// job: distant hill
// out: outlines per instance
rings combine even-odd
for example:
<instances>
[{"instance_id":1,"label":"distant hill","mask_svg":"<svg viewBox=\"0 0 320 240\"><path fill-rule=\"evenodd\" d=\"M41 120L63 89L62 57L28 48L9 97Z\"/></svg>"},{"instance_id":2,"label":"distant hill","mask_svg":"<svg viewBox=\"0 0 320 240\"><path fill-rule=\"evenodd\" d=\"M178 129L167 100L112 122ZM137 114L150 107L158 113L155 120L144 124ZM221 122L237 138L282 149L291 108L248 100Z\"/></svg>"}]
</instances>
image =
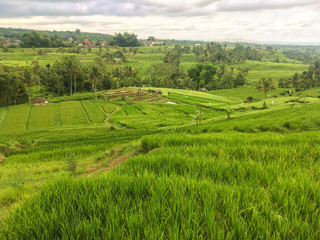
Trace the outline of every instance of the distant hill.
<instances>
[{"instance_id":1,"label":"distant hill","mask_svg":"<svg viewBox=\"0 0 320 240\"><path fill-rule=\"evenodd\" d=\"M36 31L40 33L50 35L48 36L52 37L56 35L63 41L68 41L68 38L72 36L73 40L78 41L85 39L94 40L110 40L113 36L109 34L95 33L82 32L78 29L74 31L54 31L36 30ZM20 40L23 34L28 33L30 33L35 30L30 29L25 29L5 28L0 28L0 41L7 40Z\"/></svg>"}]
</instances>

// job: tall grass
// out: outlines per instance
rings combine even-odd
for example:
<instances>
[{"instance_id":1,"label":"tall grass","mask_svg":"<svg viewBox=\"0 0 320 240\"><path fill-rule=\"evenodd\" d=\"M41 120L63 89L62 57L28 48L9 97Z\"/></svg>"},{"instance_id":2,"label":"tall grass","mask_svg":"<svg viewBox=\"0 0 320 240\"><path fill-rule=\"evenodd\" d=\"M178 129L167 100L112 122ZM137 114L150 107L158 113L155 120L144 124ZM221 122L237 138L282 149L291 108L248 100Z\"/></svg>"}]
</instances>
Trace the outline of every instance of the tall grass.
<instances>
[{"instance_id":1,"label":"tall grass","mask_svg":"<svg viewBox=\"0 0 320 240\"><path fill-rule=\"evenodd\" d=\"M320 189L319 181L320 171L318 166L319 152L319 132L286 135L265 133L252 135L236 133L209 134L193 136L189 135L156 135L142 138L143 145L150 145L149 154L134 157L121 166L104 175L83 179L62 179L46 186L33 198L23 204L5 221L1 231L3 237L10 239L17 236L22 239L68 239L76 237L82 239L246 239L318 239L320 235L319 219Z\"/></svg>"}]
</instances>

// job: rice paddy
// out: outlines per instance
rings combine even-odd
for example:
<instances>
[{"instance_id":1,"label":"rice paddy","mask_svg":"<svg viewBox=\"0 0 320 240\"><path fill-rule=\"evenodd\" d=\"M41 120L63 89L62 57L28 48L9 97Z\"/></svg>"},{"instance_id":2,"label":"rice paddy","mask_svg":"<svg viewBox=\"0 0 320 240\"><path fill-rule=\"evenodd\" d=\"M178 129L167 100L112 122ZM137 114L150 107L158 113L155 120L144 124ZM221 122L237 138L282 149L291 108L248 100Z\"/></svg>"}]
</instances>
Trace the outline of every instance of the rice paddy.
<instances>
[{"instance_id":1,"label":"rice paddy","mask_svg":"<svg viewBox=\"0 0 320 240\"><path fill-rule=\"evenodd\" d=\"M283 93L285 89L270 91L267 99L251 85L239 88L202 92L188 90L160 88L162 95L147 93L141 98L133 98L133 102L126 102L121 98L106 100L103 92L99 92L97 100L94 93L79 93L72 96L52 97L47 105L37 106L26 104L0 108L0 239L304 239L320 239L319 207L320 203L319 169L320 149L320 108L319 89L315 88L289 95ZM262 76L270 76L277 80L281 77L289 77L294 72L306 70L308 66L295 63L273 63L248 61L243 64L251 67L248 77L249 82L258 80ZM127 62L145 76L151 63L163 61L164 53L141 52ZM4 63L8 65L28 66L36 54L30 49L23 53L6 53ZM41 65L53 63L59 54L50 53L44 56L38 56ZM186 69L195 62L194 55L184 54L180 65ZM82 55L82 61L89 62L93 60L96 54L94 49L90 54ZM254 97L252 103L246 100L250 96Z\"/></svg>"}]
</instances>

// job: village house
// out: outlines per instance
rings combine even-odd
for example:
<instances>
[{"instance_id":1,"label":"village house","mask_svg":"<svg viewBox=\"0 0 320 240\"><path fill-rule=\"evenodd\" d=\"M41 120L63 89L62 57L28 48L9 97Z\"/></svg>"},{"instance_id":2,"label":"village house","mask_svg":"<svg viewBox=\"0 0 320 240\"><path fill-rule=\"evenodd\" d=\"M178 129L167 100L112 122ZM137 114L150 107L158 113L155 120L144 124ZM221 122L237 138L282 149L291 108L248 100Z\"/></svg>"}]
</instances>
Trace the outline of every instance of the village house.
<instances>
[{"instance_id":1,"label":"village house","mask_svg":"<svg viewBox=\"0 0 320 240\"><path fill-rule=\"evenodd\" d=\"M30 102L35 106L38 106L47 104L48 102L48 101L40 97L38 97L34 99Z\"/></svg>"},{"instance_id":2,"label":"village house","mask_svg":"<svg viewBox=\"0 0 320 240\"><path fill-rule=\"evenodd\" d=\"M3 46L6 47L15 46L19 46L21 42L19 41L21 40L16 40L12 41L7 41L3 42Z\"/></svg>"},{"instance_id":3,"label":"village house","mask_svg":"<svg viewBox=\"0 0 320 240\"><path fill-rule=\"evenodd\" d=\"M83 43L87 45L91 44L90 40L86 39L85 40L84 38Z\"/></svg>"}]
</instances>

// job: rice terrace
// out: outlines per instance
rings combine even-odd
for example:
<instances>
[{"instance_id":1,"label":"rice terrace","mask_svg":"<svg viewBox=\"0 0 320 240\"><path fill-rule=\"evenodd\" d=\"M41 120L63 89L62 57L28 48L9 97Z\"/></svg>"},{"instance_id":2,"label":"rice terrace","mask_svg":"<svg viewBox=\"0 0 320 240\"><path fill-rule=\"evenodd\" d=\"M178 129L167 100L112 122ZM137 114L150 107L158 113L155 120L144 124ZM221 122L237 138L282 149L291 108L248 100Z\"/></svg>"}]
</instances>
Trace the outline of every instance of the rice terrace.
<instances>
[{"instance_id":1,"label":"rice terrace","mask_svg":"<svg viewBox=\"0 0 320 240\"><path fill-rule=\"evenodd\" d=\"M0 239L304 239L320 239L320 47L315 44L253 43L249 41L213 41L201 40L176 40L151 36L141 40L136 34L127 32L110 34L75 31L51 31L22 29L3 27L0 33Z\"/></svg>"}]
</instances>

